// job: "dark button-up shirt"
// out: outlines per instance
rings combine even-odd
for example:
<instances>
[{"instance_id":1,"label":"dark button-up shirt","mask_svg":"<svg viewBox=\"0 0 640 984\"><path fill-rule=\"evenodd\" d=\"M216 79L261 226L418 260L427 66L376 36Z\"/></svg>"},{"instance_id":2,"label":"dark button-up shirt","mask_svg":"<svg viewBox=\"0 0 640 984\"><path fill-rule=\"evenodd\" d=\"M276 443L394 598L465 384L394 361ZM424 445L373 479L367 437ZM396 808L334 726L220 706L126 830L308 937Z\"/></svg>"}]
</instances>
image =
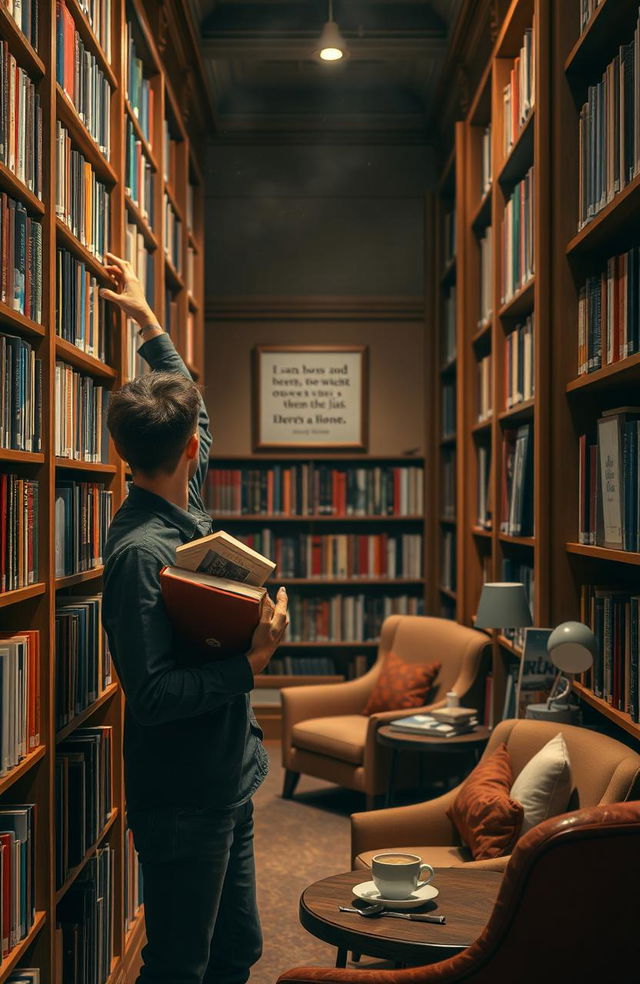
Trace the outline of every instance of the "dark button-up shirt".
<instances>
[{"instance_id":1,"label":"dark button-up shirt","mask_svg":"<svg viewBox=\"0 0 640 984\"><path fill-rule=\"evenodd\" d=\"M200 445L198 468L189 485L188 511L134 484L111 524L105 548L103 620L114 662L126 696L124 753L126 800L130 811L160 806L231 807L244 803L259 785L267 771L267 757L260 740L262 735L249 704L254 675L245 653L224 660L207 661L183 639L175 635L162 598L159 575L162 566L174 564L176 547L213 531L200 494L207 472L211 437L206 409L202 402L198 422ZM141 346L140 353L153 369L190 375L168 336L164 333Z\"/></svg>"}]
</instances>

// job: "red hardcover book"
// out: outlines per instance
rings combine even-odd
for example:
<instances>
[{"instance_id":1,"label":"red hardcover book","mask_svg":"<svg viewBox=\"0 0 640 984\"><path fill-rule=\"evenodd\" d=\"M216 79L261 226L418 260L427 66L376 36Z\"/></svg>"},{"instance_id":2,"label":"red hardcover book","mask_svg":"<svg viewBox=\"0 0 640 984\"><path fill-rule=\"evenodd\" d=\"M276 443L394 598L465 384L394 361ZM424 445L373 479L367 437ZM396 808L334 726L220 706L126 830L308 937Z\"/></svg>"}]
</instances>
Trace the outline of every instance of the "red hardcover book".
<instances>
[{"instance_id":1,"label":"red hardcover book","mask_svg":"<svg viewBox=\"0 0 640 984\"><path fill-rule=\"evenodd\" d=\"M172 624L178 635L193 643L211 658L246 653L250 648L253 633L258 623L262 600L266 593L266 589L175 567L163 567L160 573L162 595Z\"/></svg>"},{"instance_id":2,"label":"red hardcover book","mask_svg":"<svg viewBox=\"0 0 640 984\"><path fill-rule=\"evenodd\" d=\"M3 850L2 883L2 953L3 959L16 942L11 919L13 852L14 836L11 832L0 833L0 844Z\"/></svg>"}]
</instances>

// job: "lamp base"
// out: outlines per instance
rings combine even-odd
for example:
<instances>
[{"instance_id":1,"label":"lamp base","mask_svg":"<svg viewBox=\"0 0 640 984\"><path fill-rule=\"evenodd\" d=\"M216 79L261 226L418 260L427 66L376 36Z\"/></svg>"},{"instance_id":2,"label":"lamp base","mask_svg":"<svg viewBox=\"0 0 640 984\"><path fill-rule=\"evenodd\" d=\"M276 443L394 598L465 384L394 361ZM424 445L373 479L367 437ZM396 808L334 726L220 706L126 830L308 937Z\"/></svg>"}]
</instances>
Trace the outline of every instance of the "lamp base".
<instances>
[{"instance_id":1,"label":"lamp base","mask_svg":"<svg viewBox=\"0 0 640 984\"><path fill-rule=\"evenodd\" d=\"M525 718L530 719L558 723L565 723L578 726L581 722L581 712L579 707L571 704L553 702L550 707L545 703L528 705L526 709Z\"/></svg>"}]
</instances>

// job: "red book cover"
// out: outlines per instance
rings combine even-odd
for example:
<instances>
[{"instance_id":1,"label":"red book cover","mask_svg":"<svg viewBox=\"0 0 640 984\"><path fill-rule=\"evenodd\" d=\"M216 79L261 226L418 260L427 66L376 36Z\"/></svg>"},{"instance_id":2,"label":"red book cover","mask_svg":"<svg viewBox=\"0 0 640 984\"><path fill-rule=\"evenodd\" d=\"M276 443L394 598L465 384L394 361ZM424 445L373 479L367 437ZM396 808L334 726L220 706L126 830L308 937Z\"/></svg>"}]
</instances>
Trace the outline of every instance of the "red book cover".
<instances>
[{"instance_id":1,"label":"red book cover","mask_svg":"<svg viewBox=\"0 0 640 984\"><path fill-rule=\"evenodd\" d=\"M252 637L259 620L261 600L267 590L238 584L238 589L247 591L260 597L242 595L216 586L215 582L223 580L171 567L163 567L160 573L162 595L171 621L176 633L194 644L211 658L246 653L250 648Z\"/></svg>"},{"instance_id":2,"label":"red book cover","mask_svg":"<svg viewBox=\"0 0 640 984\"><path fill-rule=\"evenodd\" d=\"M16 941L12 932L11 914L12 886L12 860L14 835L10 833L0 833L0 841L3 851L2 880L2 956L5 957Z\"/></svg>"}]
</instances>

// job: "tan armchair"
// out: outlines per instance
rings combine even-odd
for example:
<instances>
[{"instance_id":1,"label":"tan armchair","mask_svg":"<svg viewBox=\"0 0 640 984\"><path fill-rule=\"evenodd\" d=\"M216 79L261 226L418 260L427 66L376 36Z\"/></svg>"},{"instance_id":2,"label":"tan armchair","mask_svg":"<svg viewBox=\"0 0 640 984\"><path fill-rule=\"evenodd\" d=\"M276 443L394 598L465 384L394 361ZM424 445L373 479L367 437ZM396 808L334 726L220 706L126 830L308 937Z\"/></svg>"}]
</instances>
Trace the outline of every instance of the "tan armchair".
<instances>
[{"instance_id":1,"label":"tan armchair","mask_svg":"<svg viewBox=\"0 0 640 984\"><path fill-rule=\"evenodd\" d=\"M640 755L614 739L584 728L524 719L504 721L497 725L481 758L491 755L499 743L505 742L508 748L515 778L533 756L561 730L566 742L571 765L574 788L567 809L572 810L624 801L633 797L640 774ZM501 871L507 867L508 857L482 861L471 861L469 852L461 845L457 832L446 813L459 791L459 786L440 797L420 804L351 815L353 868L369 868L372 856L383 850L403 849L418 854L435 867L465 865Z\"/></svg>"},{"instance_id":2,"label":"tan armchair","mask_svg":"<svg viewBox=\"0 0 640 984\"><path fill-rule=\"evenodd\" d=\"M377 659L370 671L358 679L337 684L282 689L282 751L285 774L283 798L291 798L300 773L331 781L345 787L365 793L369 809L376 797L385 790L389 763L388 750L376 743L376 731L382 724L399 717L421 712L446 704L446 691L454 690L465 705L480 707L482 699L482 665L489 643L486 635L445 619L425 617L395 615L386 619L382 627ZM431 703L425 707L379 713L367 717L362 714L379 674L385 655L392 651L406 661L421 663L438 661L442 664Z\"/></svg>"}]
</instances>

